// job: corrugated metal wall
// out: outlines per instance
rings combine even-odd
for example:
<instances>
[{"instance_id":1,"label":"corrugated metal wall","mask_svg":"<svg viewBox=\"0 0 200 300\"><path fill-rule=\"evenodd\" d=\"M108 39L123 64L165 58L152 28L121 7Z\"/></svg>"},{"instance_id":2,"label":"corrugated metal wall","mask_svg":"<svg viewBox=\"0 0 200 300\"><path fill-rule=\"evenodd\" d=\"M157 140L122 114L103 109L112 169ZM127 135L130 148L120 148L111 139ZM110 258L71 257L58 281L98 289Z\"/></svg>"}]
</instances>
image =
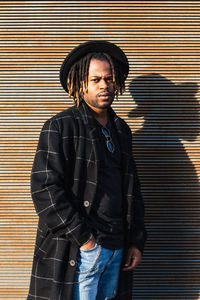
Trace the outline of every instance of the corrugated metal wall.
<instances>
[{"instance_id":1,"label":"corrugated metal wall","mask_svg":"<svg viewBox=\"0 0 200 300\"><path fill-rule=\"evenodd\" d=\"M0 1L0 139L0 201L0 299L25 299L28 290L37 220L30 195L29 182L30 172L40 130L45 120L59 111L72 105L59 83L59 67L64 57L73 47L82 42L93 39L106 39L119 45L126 53L130 62L130 72L127 82L127 91L113 106L118 114L122 116L132 128L134 139L133 145L139 171L146 208L146 220L149 236L143 262L135 272L133 299L199 299L200 283L200 224L199 185L200 163L199 106L199 31L200 1Z\"/></svg>"}]
</instances>

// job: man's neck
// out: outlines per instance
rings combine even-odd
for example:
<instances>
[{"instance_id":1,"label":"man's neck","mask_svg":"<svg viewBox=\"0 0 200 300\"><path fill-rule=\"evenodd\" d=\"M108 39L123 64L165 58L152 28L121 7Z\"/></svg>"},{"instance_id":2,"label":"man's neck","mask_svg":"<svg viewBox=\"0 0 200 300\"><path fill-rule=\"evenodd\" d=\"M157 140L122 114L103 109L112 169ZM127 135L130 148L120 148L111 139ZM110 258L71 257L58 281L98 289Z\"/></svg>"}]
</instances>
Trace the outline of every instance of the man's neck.
<instances>
[{"instance_id":1,"label":"man's neck","mask_svg":"<svg viewBox=\"0 0 200 300\"><path fill-rule=\"evenodd\" d=\"M88 105L91 109L92 114L95 119L103 126L107 126L106 125L108 121L108 110L106 109L101 109L95 108L88 104Z\"/></svg>"},{"instance_id":2,"label":"man's neck","mask_svg":"<svg viewBox=\"0 0 200 300\"><path fill-rule=\"evenodd\" d=\"M108 121L108 114L107 110L102 111L104 112L98 113L97 113L93 110L92 109L92 113L94 117L101 125L105 127Z\"/></svg>"}]
</instances>

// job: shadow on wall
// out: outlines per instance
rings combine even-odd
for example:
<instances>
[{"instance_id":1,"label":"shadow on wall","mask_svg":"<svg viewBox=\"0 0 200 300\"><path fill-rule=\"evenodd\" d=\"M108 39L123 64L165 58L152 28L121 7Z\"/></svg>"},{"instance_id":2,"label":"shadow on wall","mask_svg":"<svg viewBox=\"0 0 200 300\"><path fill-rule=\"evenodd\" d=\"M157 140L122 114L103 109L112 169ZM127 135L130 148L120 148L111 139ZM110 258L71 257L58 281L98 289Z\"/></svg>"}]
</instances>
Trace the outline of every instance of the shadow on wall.
<instances>
[{"instance_id":1,"label":"shadow on wall","mask_svg":"<svg viewBox=\"0 0 200 300\"><path fill-rule=\"evenodd\" d=\"M181 141L194 142L199 134L199 105L195 95L199 89L196 83L187 83L176 85L168 79L158 74L149 74L135 78L130 85L130 92L138 107L129 113L130 118L144 117L144 126L133 135L133 148L142 187L146 210L146 221L148 233L148 240L143 262L135 272L133 299L199 299L199 274L200 264L199 260L200 250L200 207L199 203L200 195L200 188L195 168L188 155ZM198 160L200 150L198 145L193 144L190 150L191 155L194 159Z\"/></svg>"}]
</instances>

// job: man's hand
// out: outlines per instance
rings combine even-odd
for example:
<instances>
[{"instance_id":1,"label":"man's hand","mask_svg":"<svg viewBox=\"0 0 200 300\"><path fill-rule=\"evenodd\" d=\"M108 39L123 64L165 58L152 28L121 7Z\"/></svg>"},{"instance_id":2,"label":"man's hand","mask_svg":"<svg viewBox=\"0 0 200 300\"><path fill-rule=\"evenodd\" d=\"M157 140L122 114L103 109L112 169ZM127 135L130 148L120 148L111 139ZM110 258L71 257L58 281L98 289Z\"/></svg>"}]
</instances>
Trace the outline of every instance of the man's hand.
<instances>
[{"instance_id":1,"label":"man's hand","mask_svg":"<svg viewBox=\"0 0 200 300\"><path fill-rule=\"evenodd\" d=\"M142 257L142 255L141 251L134 246L131 246L128 251L125 267L124 269L123 267L123 271L130 271L134 269L140 262Z\"/></svg>"},{"instance_id":2,"label":"man's hand","mask_svg":"<svg viewBox=\"0 0 200 300\"><path fill-rule=\"evenodd\" d=\"M80 249L85 250L89 250L95 247L96 242L94 237L92 236L90 240L86 243L80 247Z\"/></svg>"}]
</instances>

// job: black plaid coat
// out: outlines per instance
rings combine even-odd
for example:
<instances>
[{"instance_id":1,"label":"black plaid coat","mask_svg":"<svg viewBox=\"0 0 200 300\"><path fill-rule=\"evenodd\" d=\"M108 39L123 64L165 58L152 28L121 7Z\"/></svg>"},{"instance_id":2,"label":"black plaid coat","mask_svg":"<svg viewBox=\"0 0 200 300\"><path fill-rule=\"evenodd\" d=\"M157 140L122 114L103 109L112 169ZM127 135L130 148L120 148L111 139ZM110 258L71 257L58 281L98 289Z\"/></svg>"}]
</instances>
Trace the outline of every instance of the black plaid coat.
<instances>
[{"instance_id":1,"label":"black plaid coat","mask_svg":"<svg viewBox=\"0 0 200 300\"><path fill-rule=\"evenodd\" d=\"M90 211L98 182L99 148L95 122L87 106L83 100L79 107L73 107L59 113L45 122L41 132L32 170L31 179L31 190L35 208L39 218L30 287L27 300L71 300L76 266L76 259L79 247L87 241L92 231L85 221ZM124 249L133 244L142 251L144 246L145 239L144 218L144 209L135 165L132 157L131 132L127 124L110 109L110 114L113 119L117 130L122 156L123 191L127 237ZM121 272L119 284L119 299L131 299L132 277L132 272Z\"/></svg>"}]
</instances>

